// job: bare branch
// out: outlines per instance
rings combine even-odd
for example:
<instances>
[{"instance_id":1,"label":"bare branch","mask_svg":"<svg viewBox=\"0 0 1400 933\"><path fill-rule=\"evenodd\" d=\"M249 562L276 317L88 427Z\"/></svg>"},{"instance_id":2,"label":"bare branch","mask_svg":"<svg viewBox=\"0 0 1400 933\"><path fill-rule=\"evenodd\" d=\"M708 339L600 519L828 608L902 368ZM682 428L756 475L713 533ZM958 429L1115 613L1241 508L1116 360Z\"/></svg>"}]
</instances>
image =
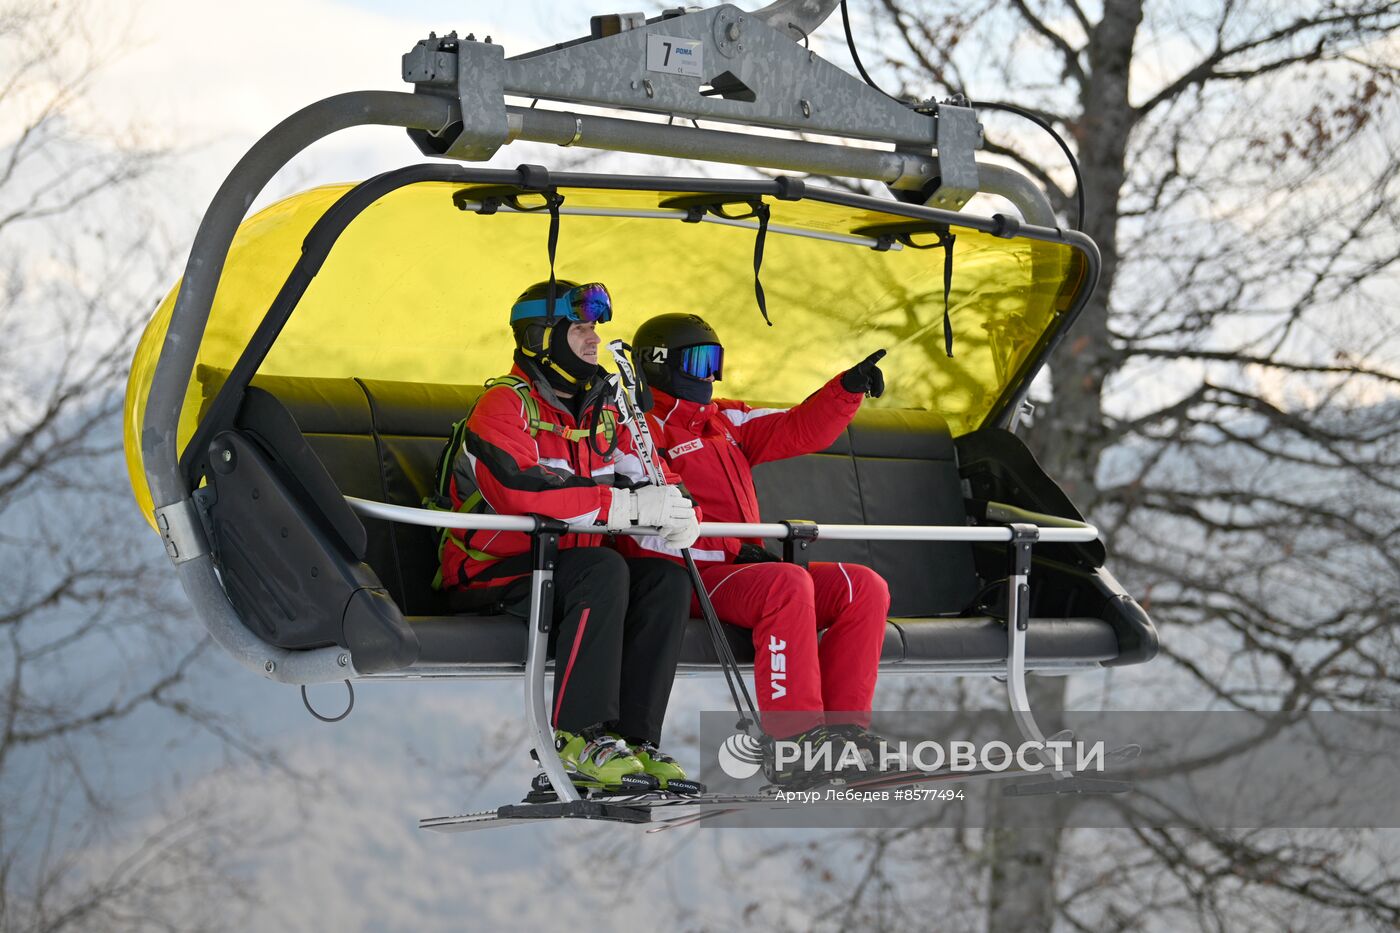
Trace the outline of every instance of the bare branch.
<instances>
[{"instance_id":1,"label":"bare branch","mask_svg":"<svg viewBox=\"0 0 1400 933\"><path fill-rule=\"evenodd\" d=\"M1400 24L1394 16L1400 8L1393 1L1362 5L1358 8L1313 16L1299 16L1291 22L1262 35L1253 36L1229 46L1218 43L1208 55L1135 109L1135 118L1139 120L1157 107L1191 88L1213 81L1246 81L1279 71L1292 65L1320 61L1327 57L1341 57L1339 47L1342 43L1359 41L1363 36L1379 36ZM1247 67L1229 69L1220 67L1227 62L1252 52L1282 45L1288 41L1314 31L1321 33L1312 45L1302 52L1290 53Z\"/></svg>"},{"instance_id":2,"label":"bare branch","mask_svg":"<svg viewBox=\"0 0 1400 933\"><path fill-rule=\"evenodd\" d=\"M1025 0L1010 0L1011 5L1031 29L1049 41L1059 53L1064 65L1064 75L1073 78L1081 88L1088 84L1088 78L1080 61L1083 50L1073 48L1065 38L1053 30L1040 18L1031 11ZM1070 6L1074 7L1087 31L1089 31L1082 12L1071 1Z\"/></svg>"}]
</instances>

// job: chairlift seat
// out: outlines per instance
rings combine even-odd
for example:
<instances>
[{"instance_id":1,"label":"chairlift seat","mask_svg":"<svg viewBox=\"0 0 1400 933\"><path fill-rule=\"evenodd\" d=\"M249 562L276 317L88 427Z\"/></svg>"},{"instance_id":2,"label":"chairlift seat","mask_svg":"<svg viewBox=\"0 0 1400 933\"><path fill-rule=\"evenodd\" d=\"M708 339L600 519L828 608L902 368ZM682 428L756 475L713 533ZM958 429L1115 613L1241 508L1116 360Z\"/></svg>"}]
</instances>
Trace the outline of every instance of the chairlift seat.
<instances>
[{"instance_id":1,"label":"chairlift seat","mask_svg":"<svg viewBox=\"0 0 1400 933\"><path fill-rule=\"evenodd\" d=\"M967 522L956 446L943 419L933 412L866 407L831 447L821 453L762 465L755 472L764 521L798 518L841 523L961 525ZM272 376L253 381L284 405L343 494L417 508L432 488L436 463L450 428L484 391L480 386ZM889 581L893 602L882 655L883 669L974 671L1005 666L1006 624L996 616L971 611L980 587L979 562L996 571L999 549L980 562L972 544L960 542L815 541L803 558L866 563ZM437 533L432 529L363 517L367 542L365 558L402 610L420 644L416 668L494 668L518 672L527 654L525 621L512 615L453 614L447 596L430 588L437 565ZM1155 632L1145 632L1132 612L1108 611L1132 602L1105 587L1095 568L1076 568L1060 581L1092 600L1040 597L1052 615L1032 619L1027 640L1028 667L1047 670L1138 662L1155 654ZM718 669L719 661L703 619L691 619L680 658L683 671ZM754 654L748 630L724 625L732 650L741 664L752 664ZM1083 614L1057 618L1053 610L1077 605Z\"/></svg>"}]
</instances>

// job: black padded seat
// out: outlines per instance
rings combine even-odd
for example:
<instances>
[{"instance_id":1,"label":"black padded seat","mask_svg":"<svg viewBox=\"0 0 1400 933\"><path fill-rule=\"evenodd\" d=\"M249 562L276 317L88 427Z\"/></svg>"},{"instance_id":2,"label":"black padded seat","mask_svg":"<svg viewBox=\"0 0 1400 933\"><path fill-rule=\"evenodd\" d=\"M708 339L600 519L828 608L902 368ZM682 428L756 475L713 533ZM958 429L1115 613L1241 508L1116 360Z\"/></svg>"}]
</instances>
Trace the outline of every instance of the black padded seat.
<instances>
[{"instance_id":1,"label":"black padded seat","mask_svg":"<svg viewBox=\"0 0 1400 933\"><path fill-rule=\"evenodd\" d=\"M453 423L463 417L483 391L481 386L432 385L368 380L357 381L367 399L376 432L378 464L383 478L382 502L420 508L424 498L432 492L437 463ZM406 613L413 615L445 615L449 612L444 595L430 588L438 567L437 546L440 537L435 529L419 526L399 525L394 529L400 587L394 594Z\"/></svg>"},{"instance_id":2,"label":"black padded seat","mask_svg":"<svg viewBox=\"0 0 1400 933\"><path fill-rule=\"evenodd\" d=\"M1004 661L1007 656L1007 633L1005 623L999 619L984 617L956 618L900 618L892 620L904 637L908 661L945 661L954 660L975 663ZM1026 655L1028 660L1045 661L1103 662L1117 657L1119 650L1118 641L1112 626L1103 620L1091 618L1034 618L1026 629Z\"/></svg>"},{"instance_id":3,"label":"black padded seat","mask_svg":"<svg viewBox=\"0 0 1400 933\"><path fill-rule=\"evenodd\" d=\"M287 408L307 441L343 494L384 502L388 496L383 471L380 467L371 408L362 388L353 379L320 379L258 375L253 384L271 393ZM366 560L394 599L402 607L403 580L400 572L400 527L394 522L360 516L366 531Z\"/></svg>"},{"instance_id":4,"label":"black padded seat","mask_svg":"<svg viewBox=\"0 0 1400 933\"><path fill-rule=\"evenodd\" d=\"M524 664L527 651L528 637L524 621L516 616L505 614L491 615L452 615L409 617L410 627L418 637L420 645L419 664Z\"/></svg>"},{"instance_id":5,"label":"black padded seat","mask_svg":"<svg viewBox=\"0 0 1400 933\"><path fill-rule=\"evenodd\" d=\"M763 521L805 519L834 524L896 524L967 525L967 519L954 446L946 421L933 412L863 408L847 430L823 453L764 464L754 470ZM873 567L890 585L893 617L955 616L969 607L979 587L970 543L957 542L816 541L807 551L810 561L848 561Z\"/></svg>"}]
</instances>

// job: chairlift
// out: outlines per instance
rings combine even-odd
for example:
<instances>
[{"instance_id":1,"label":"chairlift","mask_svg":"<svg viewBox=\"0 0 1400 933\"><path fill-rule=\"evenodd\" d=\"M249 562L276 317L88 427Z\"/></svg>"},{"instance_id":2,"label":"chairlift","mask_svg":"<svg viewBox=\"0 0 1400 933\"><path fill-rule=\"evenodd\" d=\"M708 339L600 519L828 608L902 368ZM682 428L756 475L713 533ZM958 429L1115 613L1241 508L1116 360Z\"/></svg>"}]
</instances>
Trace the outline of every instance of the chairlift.
<instances>
[{"instance_id":1,"label":"chairlift","mask_svg":"<svg viewBox=\"0 0 1400 933\"><path fill-rule=\"evenodd\" d=\"M779 1L753 13L729 5L594 18L590 36L510 58L487 38L429 35L403 56L403 76L415 93L355 91L301 109L258 140L223 182L200 225L183 278L154 312L133 360L125 408L126 453L132 486L200 620L220 646L245 667L282 684L523 676L531 740L558 801L424 821L425 828L456 830L556 815L644 822L660 807L740 805L732 799L681 801L660 794L615 802L580 799L555 752L546 711L549 560L567 526L541 517L450 514L420 508L449 429L511 357L503 313L523 284L547 275L606 281L617 302L612 335L628 335L649 315L674 309L702 312L729 345L724 394L754 401L794 404L844 364L884 345L889 386L826 452L757 468L762 524L702 524L701 533L782 541L786 558L861 561L884 575L893 594L881 672L1004 677L1012 713L1028 739L1043 741L1026 696L1026 677L1144 663L1157 653L1157 633L1145 612L1104 568L1104 544L1015 434L1029 387L1088 301L1099 275L1099 252L1084 233L1058 227L1043 192L1016 170L976 160L982 130L967 101L898 102L821 59L804 42L837 4ZM436 569L436 527L525 530L536 537L530 617L454 615L430 584ZM359 124L402 127L430 162L295 194L245 219L247 207L280 168L315 140ZM772 180L474 168L516 139L742 165L785 172ZM690 621L679 671L707 674L754 660L749 631ZM1003 196L1021 215L981 216L962 209L977 192ZM805 176L879 181L892 197L867 196ZM541 102L609 108L624 117L536 106ZM691 51L680 64L665 49Z\"/></svg>"}]
</instances>

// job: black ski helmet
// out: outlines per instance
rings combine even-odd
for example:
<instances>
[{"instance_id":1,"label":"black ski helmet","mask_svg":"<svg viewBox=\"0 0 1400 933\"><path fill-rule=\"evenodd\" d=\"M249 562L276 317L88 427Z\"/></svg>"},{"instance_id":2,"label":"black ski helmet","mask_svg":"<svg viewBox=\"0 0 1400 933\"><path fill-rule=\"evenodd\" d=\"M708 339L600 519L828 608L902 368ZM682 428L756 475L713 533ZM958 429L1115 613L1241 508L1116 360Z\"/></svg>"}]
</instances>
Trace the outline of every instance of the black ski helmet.
<instances>
[{"instance_id":1,"label":"black ski helmet","mask_svg":"<svg viewBox=\"0 0 1400 933\"><path fill-rule=\"evenodd\" d=\"M524 320L512 321L512 326L516 347L532 357L548 353L551 336L543 320L535 318ZM533 283L521 293L513 303L517 305L526 301L547 300L550 286L549 280ZM563 279L556 279L554 283L554 292L556 301L571 289L578 287L578 283ZM567 324L567 320L561 316L555 319L555 326L562 321Z\"/></svg>"},{"instance_id":2,"label":"black ski helmet","mask_svg":"<svg viewBox=\"0 0 1400 933\"><path fill-rule=\"evenodd\" d=\"M649 384L669 394L677 395L675 377L679 374L680 352L684 348L704 344L722 345L718 335L706 321L696 314L678 312L662 314L651 318L638 327L632 343L634 359L638 361L644 377Z\"/></svg>"}]
</instances>

